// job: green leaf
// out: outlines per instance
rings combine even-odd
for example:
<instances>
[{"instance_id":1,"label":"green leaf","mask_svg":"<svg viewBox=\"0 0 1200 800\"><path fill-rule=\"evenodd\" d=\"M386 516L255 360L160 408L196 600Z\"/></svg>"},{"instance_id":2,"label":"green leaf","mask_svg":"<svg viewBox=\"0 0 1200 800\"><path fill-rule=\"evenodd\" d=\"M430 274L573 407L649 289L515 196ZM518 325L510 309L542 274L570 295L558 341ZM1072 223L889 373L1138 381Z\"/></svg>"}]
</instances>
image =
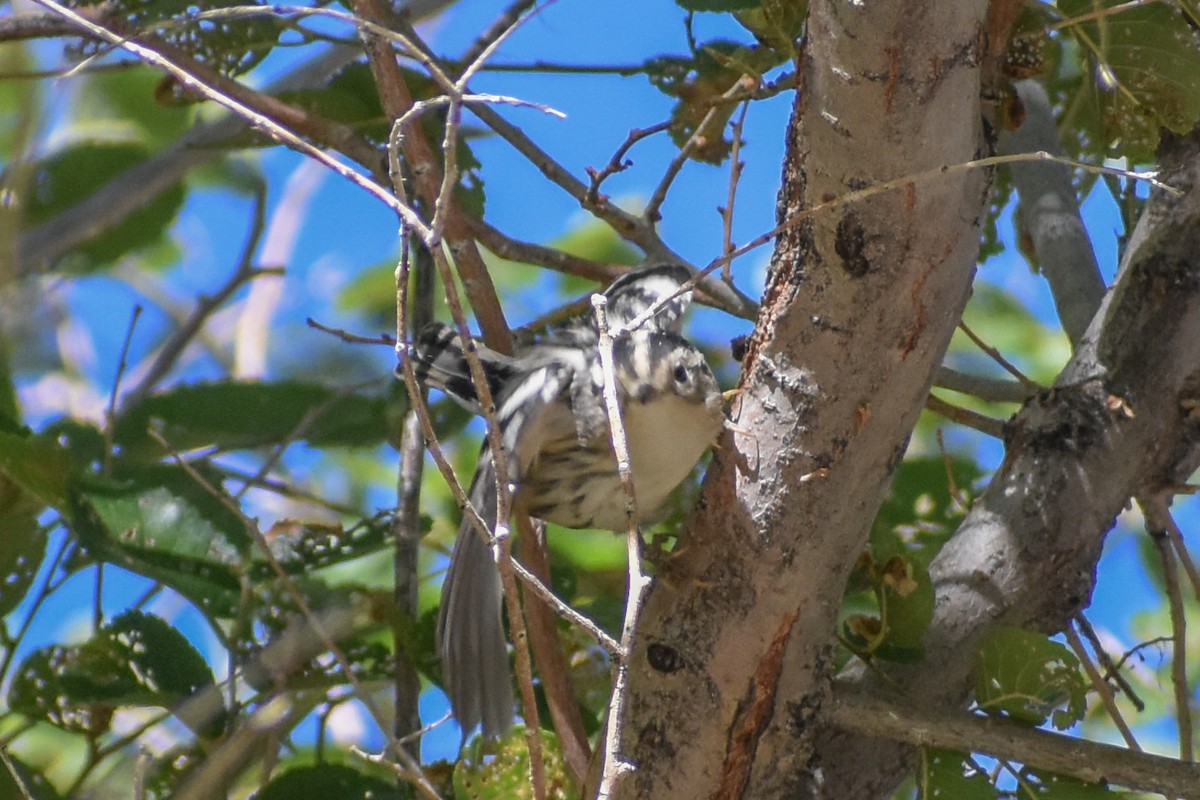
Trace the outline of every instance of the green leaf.
<instances>
[{"instance_id":1,"label":"green leaf","mask_svg":"<svg viewBox=\"0 0 1200 800\"><path fill-rule=\"evenodd\" d=\"M74 206L129 169L143 164L151 155L146 145L130 142L81 141L70 145L38 161L35 165L35 189L28 206L27 225L37 225ZM61 269L77 272L87 272L107 266L121 256L157 243L161 240L183 204L185 193L180 183L164 191L120 222L74 250L57 265Z\"/></svg>"},{"instance_id":2,"label":"green leaf","mask_svg":"<svg viewBox=\"0 0 1200 800\"><path fill-rule=\"evenodd\" d=\"M214 447L225 450L242 449L273 445L288 441L304 441L315 446L369 447L385 441L389 430L387 401L383 398L354 394L313 384L293 382L267 383L246 383L230 381L178 387L145 400L123 414L114 431L114 440L126 456L159 458L164 455L161 445L147 433L152 426L178 451Z\"/></svg>"},{"instance_id":3,"label":"green leaf","mask_svg":"<svg viewBox=\"0 0 1200 800\"><path fill-rule=\"evenodd\" d=\"M66 503L70 464L67 452L46 437L28 435L0 430L0 473L48 506L60 508Z\"/></svg>"},{"instance_id":4,"label":"green leaf","mask_svg":"<svg viewBox=\"0 0 1200 800\"><path fill-rule=\"evenodd\" d=\"M917 780L919 792L917 800L995 800L999 795L987 774L960 752L937 749L924 749L922 755Z\"/></svg>"},{"instance_id":5,"label":"green leaf","mask_svg":"<svg viewBox=\"0 0 1200 800\"><path fill-rule=\"evenodd\" d=\"M1184 15L1174 4L1158 3L1145 4L1096 17L1093 12L1118 6L1122 0L1060 0L1058 8L1068 25L1064 30L1075 38L1090 67L1093 80L1083 80L1088 100L1100 112L1100 143L1140 164L1152 160L1160 126L1181 134L1190 130L1200 116L1200 46ZM1073 17L1089 15L1089 20L1070 24Z\"/></svg>"},{"instance_id":6,"label":"green leaf","mask_svg":"<svg viewBox=\"0 0 1200 800\"><path fill-rule=\"evenodd\" d=\"M126 474L121 480L90 478L76 487L67 506L67 524L92 558L111 563L171 586L212 617L231 617L240 606L245 568L244 557L251 542L242 519L177 466L157 465ZM219 483L214 477L209 484L219 490Z\"/></svg>"},{"instance_id":7,"label":"green leaf","mask_svg":"<svg viewBox=\"0 0 1200 800\"><path fill-rule=\"evenodd\" d=\"M333 797L342 800L399 800L407 795L401 793L394 780L387 780L361 772L349 766L327 763L290 769L276 777L253 796L254 800L328 800Z\"/></svg>"},{"instance_id":8,"label":"green leaf","mask_svg":"<svg viewBox=\"0 0 1200 800\"><path fill-rule=\"evenodd\" d=\"M962 501L970 501L969 490L984 473L973 460L959 457L926 456L906 459L896 471L888 498L878 512L871 534L871 552L876 561L884 562L891 556L900 555L927 565L964 517L967 510ZM952 485L958 496L952 495Z\"/></svg>"},{"instance_id":9,"label":"green leaf","mask_svg":"<svg viewBox=\"0 0 1200 800\"><path fill-rule=\"evenodd\" d=\"M1019 775L1023 791L1019 796L1041 798L1048 800L1111 800L1115 798L1127 798L1132 796L1125 792L1115 791L1104 785L1083 782L1075 778L1042 772L1025 767L1020 770Z\"/></svg>"},{"instance_id":10,"label":"green leaf","mask_svg":"<svg viewBox=\"0 0 1200 800\"><path fill-rule=\"evenodd\" d=\"M794 57L796 48L795 43L802 34L807 16L807 0L761 0L759 4L734 14L735 18L761 42L768 44L774 50L790 58Z\"/></svg>"},{"instance_id":11,"label":"green leaf","mask_svg":"<svg viewBox=\"0 0 1200 800\"><path fill-rule=\"evenodd\" d=\"M74 127L96 132L98 137L132 140L154 147L169 145L189 128L195 115L192 108L154 102L153 97L164 79L162 73L147 66L134 64L124 69L113 71L102 70L83 74L87 84L79 87L71 108L75 120Z\"/></svg>"},{"instance_id":12,"label":"green leaf","mask_svg":"<svg viewBox=\"0 0 1200 800\"><path fill-rule=\"evenodd\" d=\"M9 798L23 798L23 800L58 800L61 796L42 772L29 766L10 752L0 748L0 797Z\"/></svg>"},{"instance_id":13,"label":"green leaf","mask_svg":"<svg viewBox=\"0 0 1200 800\"><path fill-rule=\"evenodd\" d=\"M219 499L211 492L220 488L220 478L199 464L192 468L209 486L200 485L196 476L175 465L155 464L123 470L118 480L91 478L81 485L83 494L107 529L124 544L158 550L181 556L225 562L236 561L248 552L252 544L245 522L233 509L234 501L230 498Z\"/></svg>"},{"instance_id":14,"label":"green leaf","mask_svg":"<svg viewBox=\"0 0 1200 800\"><path fill-rule=\"evenodd\" d=\"M154 706L172 709L201 690L215 690L213 676L203 658L182 635L162 619L139 611L128 611L112 621L81 646L48 646L29 655L17 671L8 695L11 708L33 719L43 719L65 729L94 734L106 729L113 711L122 706ZM207 722L221 725L222 708ZM210 700L220 703L220 695L214 691Z\"/></svg>"},{"instance_id":15,"label":"green leaf","mask_svg":"<svg viewBox=\"0 0 1200 800\"><path fill-rule=\"evenodd\" d=\"M45 547L45 537L38 523L38 516L41 506L0 475L0 617L6 616L14 610L24 598L41 565Z\"/></svg>"},{"instance_id":16,"label":"green leaf","mask_svg":"<svg viewBox=\"0 0 1200 800\"><path fill-rule=\"evenodd\" d=\"M514 726L502 739L494 740L477 737L465 746L453 774L454 796L457 800L502 800L530 796L529 777L529 756L523 726ZM544 729L541 733L546 785L546 799L551 800L567 800L578 796L579 790L566 766L557 735Z\"/></svg>"},{"instance_id":17,"label":"green leaf","mask_svg":"<svg viewBox=\"0 0 1200 800\"><path fill-rule=\"evenodd\" d=\"M975 668L976 700L980 708L990 714L1008 716L1037 726L1050 720L1057 729L1064 730L1082 719L1086 709L1086 685L1077 659L1067 647L1040 634L1015 628L999 628L984 642L977 657Z\"/></svg>"},{"instance_id":18,"label":"green leaf","mask_svg":"<svg viewBox=\"0 0 1200 800\"><path fill-rule=\"evenodd\" d=\"M935 592L927 570L920 564L899 556L894 556L882 565L879 586L877 590L884 627L883 643L874 651L879 658L910 663L919 659L923 653L922 642L933 617L935 601Z\"/></svg>"}]
</instances>

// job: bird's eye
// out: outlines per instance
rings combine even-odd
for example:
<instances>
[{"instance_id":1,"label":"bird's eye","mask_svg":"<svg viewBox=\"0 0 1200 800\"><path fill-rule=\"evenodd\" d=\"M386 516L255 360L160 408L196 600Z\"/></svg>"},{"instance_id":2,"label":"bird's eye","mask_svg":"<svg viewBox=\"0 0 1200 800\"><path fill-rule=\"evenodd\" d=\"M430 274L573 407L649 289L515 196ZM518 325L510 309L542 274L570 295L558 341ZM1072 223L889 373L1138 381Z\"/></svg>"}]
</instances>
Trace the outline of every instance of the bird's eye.
<instances>
[{"instance_id":1,"label":"bird's eye","mask_svg":"<svg viewBox=\"0 0 1200 800\"><path fill-rule=\"evenodd\" d=\"M686 384L689 380L689 373L685 365L679 364L674 367L673 376L675 381L680 384Z\"/></svg>"}]
</instances>

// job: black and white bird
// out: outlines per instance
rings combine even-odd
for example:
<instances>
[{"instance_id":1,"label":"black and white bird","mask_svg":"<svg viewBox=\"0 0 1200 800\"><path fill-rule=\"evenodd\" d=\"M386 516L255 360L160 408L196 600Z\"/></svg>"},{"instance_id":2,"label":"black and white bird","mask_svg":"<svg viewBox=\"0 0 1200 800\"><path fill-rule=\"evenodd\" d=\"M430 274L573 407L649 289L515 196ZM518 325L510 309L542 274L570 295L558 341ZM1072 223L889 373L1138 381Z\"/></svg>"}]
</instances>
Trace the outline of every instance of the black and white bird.
<instances>
[{"instance_id":1,"label":"black and white bird","mask_svg":"<svg viewBox=\"0 0 1200 800\"><path fill-rule=\"evenodd\" d=\"M536 336L520 339L515 356L503 356L474 341L495 405L514 506L535 517L569 528L626 529L627 498L621 488L602 391L604 381L597 347L599 336L593 316L586 313ZM720 389L702 353L678 333L691 292L676 294L691 274L683 265L645 267L625 274L606 289L609 326L620 333L613 342L615 388L627 436L639 523L652 522L664 503L714 441L724 422ZM501 585L488 542L466 521L461 525L444 582L437 629L437 644L450 703L464 735L480 723L486 736L500 735L512 724L513 696L501 611ZM478 414L481 409L459 336L445 325L433 324L420 333L410 352L418 378L427 385L441 389ZM491 531L497 523L495 463L486 440L467 496ZM653 304L670 297L640 328L620 332Z\"/></svg>"}]
</instances>

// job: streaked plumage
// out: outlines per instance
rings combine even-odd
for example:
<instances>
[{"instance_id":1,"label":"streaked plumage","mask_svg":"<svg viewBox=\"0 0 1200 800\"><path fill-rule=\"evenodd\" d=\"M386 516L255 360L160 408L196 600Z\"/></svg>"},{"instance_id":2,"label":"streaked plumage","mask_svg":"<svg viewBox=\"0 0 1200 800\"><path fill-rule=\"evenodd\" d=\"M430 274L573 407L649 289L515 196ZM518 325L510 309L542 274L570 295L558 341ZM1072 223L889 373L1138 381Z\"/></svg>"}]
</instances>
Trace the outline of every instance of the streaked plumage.
<instances>
[{"instance_id":1,"label":"streaked plumage","mask_svg":"<svg viewBox=\"0 0 1200 800\"><path fill-rule=\"evenodd\" d=\"M626 499L619 482L601 390L603 378L598 355L596 329L582 317L547 334L509 358L475 344L493 393L515 505L544 520L572 528L625 529ZM650 521L714 440L723 423L720 391L702 353L676 332L689 299L682 296L667 303L651 323L614 341L616 388L629 443L639 523ZM511 723L513 700L502 621L500 581L488 545L466 522L461 526L443 586L437 636L445 683L456 716L465 733L481 722L485 735L500 735ZM418 337L412 354L417 373L427 384L442 388L475 411L479 408L458 335L443 326L432 326ZM616 327L632 320L658 298L675 291L688 275L685 267L656 268L623 276L609 290L610 319ZM486 440L469 491L470 500L491 529L497 522L494 463Z\"/></svg>"}]
</instances>

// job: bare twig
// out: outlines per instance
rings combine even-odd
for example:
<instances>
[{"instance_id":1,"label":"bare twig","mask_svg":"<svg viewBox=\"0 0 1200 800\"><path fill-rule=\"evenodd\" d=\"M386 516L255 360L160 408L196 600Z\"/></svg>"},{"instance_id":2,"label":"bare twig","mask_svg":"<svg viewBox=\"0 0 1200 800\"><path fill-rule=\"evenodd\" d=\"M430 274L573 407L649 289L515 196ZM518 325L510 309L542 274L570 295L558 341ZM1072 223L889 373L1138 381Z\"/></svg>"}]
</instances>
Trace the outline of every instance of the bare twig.
<instances>
[{"instance_id":1,"label":"bare twig","mask_svg":"<svg viewBox=\"0 0 1200 800\"><path fill-rule=\"evenodd\" d=\"M1121 734L1127 745L1131 750L1138 752L1142 750L1117 705L1111 688L1097 669L1073 626L1067 626L1064 631L1064 635L1070 648L1083 667L1094 689L1099 696L1110 718Z\"/></svg>"},{"instance_id":2,"label":"bare twig","mask_svg":"<svg viewBox=\"0 0 1200 800\"><path fill-rule=\"evenodd\" d=\"M1113 680L1130 701L1138 712L1144 711L1146 705L1140 698L1104 646L1091 623L1083 613L1078 613L1075 618L1075 624L1079 631L1088 642L1098 661L1104 668L1104 678Z\"/></svg>"},{"instance_id":3,"label":"bare twig","mask_svg":"<svg viewBox=\"0 0 1200 800\"><path fill-rule=\"evenodd\" d=\"M392 335L384 334L373 337L369 337L351 333L343 329L324 325L308 316L306 323L309 327L331 335L345 342L352 344L377 344L395 347L396 341Z\"/></svg>"},{"instance_id":4,"label":"bare twig","mask_svg":"<svg viewBox=\"0 0 1200 800\"><path fill-rule=\"evenodd\" d=\"M732 144L730 158L730 175L726 205L719 209L723 224L723 243L722 254L727 256L733 251L732 234L735 201L737 188L744 165L740 158L740 151L742 143L742 133L750 102L750 100L743 101L740 114L732 126ZM723 269L723 277L726 282L732 282L731 263L727 262Z\"/></svg>"},{"instance_id":5,"label":"bare twig","mask_svg":"<svg viewBox=\"0 0 1200 800\"><path fill-rule=\"evenodd\" d=\"M599 335L598 349L604 378L604 399L622 490L626 497L628 593L622 630L620 658L614 661L614 679L604 737L604 752L597 800L607 800L612 797L620 781L636 768L620 754L629 668L628 659L643 601L650 582L641 567L641 539L637 524L637 507L628 444L618 401L612 337L607 324L606 310L607 298L599 293L592 297Z\"/></svg>"},{"instance_id":6,"label":"bare twig","mask_svg":"<svg viewBox=\"0 0 1200 800\"><path fill-rule=\"evenodd\" d=\"M1024 386L1034 392L1040 388L1038 384L1026 376L1014 365L1010 362L995 348L989 345L980 337L964 322L960 322L958 327L976 346L990 357L1000 366L1015 378Z\"/></svg>"},{"instance_id":7,"label":"bare twig","mask_svg":"<svg viewBox=\"0 0 1200 800\"><path fill-rule=\"evenodd\" d=\"M1176 556L1183 567L1191 585L1196 599L1200 600L1200 573L1186 546L1182 532L1170 511L1166 497L1156 501L1160 508L1159 516L1165 524L1165 530L1175 551Z\"/></svg>"},{"instance_id":8,"label":"bare twig","mask_svg":"<svg viewBox=\"0 0 1200 800\"><path fill-rule=\"evenodd\" d=\"M600 202L599 190L602 183L611 175L622 172L632 165L632 161L625 158L628 151L635 143L650 136L670 129L672 122L668 120L645 128L634 128L614 153L607 164L599 170L589 167L585 169L591 181L584 199L591 205Z\"/></svg>"},{"instance_id":9,"label":"bare twig","mask_svg":"<svg viewBox=\"0 0 1200 800\"><path fill-rule=\"evenodd\" d=\"M1168 538L1162 529L1157 528L1149 532L1161 559L1172 628L1172 683L1174 692L1176 720L1179 737L1179 760L1186 762L1194 762L1193 733L1191 707L1191 693L1188 682L1187 661L1186 615L1175 560L1175 553Z\"/></svg>"},{"instance_id":10,"label":"bare twig","mask_svg":"<svg viewBox=\"0 0 1200 800\"><path fill-rule=\"evenodd\" d=\"M124 399L123 407L127 409L134 407L148 396L162 379L172 368L188 345L199 333L208 319L228 301L242 285L263 275L283 275L283 268L259 268L254 265L254 259L265 225L265 186L256 186L254 210L251 220L251 227L234 272L213 295L201 297L190 315L167 340L138 384Z\"/></svg>"},{"instance_id":11,"label":"bare twig","mask_svg":"<svg viewBox=\"0 0 1200 800\"><path fill-rule=\"evenodd\" d=\"M488 346L502 353L510 353L513 346L495 288L450 188L454 185L453 149L442 154L447 163L440 163L428 140L418 126L409 132L394 124L392 143L402 148L417 194L434 211L434 221L444 226L445 235L455 258L455 263ZM389 43L373 30L359 29L385 112L391 120L401 120L414 107L414 101ZM406 219L411 228L424 242L442 270L441 231L432 224L413 225ZM354 0L352 6L357 16L377 25L383 25L387 15L378 0ZM456 141L457 114L447 120L445 135L450 142ZM461 102L462 89L452 84L441 88L456 102ZM416 52L424 52L416 42L410 42Z\"/></svg>"},{"instance_id":12,"label":"bare twig","mask_svg":"<svg viewBox=\"0 0 1200 800\"><path fill-rule=\"evenodd\" d=\"M925 407L937 414L998 439L1002 439L1005 431L1005 422L949 403L931 393L926 399Z\"/></svg>"},{"instance_id":13,"label":"bare twig","mask_svg":"<svg viewBox=\"0 0 1200 800\"><path fill-rule=\"evenodd\" d=\"M143 309L140 304L135 304L132 311L130 321L120 350L118 364L105 415L105 424L104 433L105 445L103 470L106 475L110 472L113 443L113 431L116 421L116 408L121 382L128 364L128 356L134 331Z\"/></svg>"},{"instance_id":14,"label":"bare twig","mask_svg":"<svg viewBox=\"0 0 1200 800\"><path fill-rule=\"evenodd\" d=\"M488 26L464 52L459 61L460 65L483 65L487 60L483 55L488 51L500 40L516 27L518 23L528 10L535 6L537 0L515 0Z\"/></svg>"},{"instance_id":15,"label":"bare twig","mask_svg":"<svg viewBox=\"0 0 1200 800\"><path fill-rule=\"evenodd\" d=\"M535 575L519 562L514 560L514 569L517 575L527 587L561 617L577 627L583 629L613 659L620 659L622 646L594 622L560 599Z\"/></svg>"},{"instance_id":16,"label":"bare twig","mask_svg":"<svg viewBox=\"0 0 1200 800\"><path fill-rule=\"evenodd\" d=\"M707 136L711 134L710 129L718 116L724 112L724 107L733 102L733 98L745 89L742 78L735 82L708 110L691 135L671 161L651 196L642 214L643 218L652 224L661 219L660 209L673 182L696 148L701 145Z\"/></svg>"}]
</instances>

